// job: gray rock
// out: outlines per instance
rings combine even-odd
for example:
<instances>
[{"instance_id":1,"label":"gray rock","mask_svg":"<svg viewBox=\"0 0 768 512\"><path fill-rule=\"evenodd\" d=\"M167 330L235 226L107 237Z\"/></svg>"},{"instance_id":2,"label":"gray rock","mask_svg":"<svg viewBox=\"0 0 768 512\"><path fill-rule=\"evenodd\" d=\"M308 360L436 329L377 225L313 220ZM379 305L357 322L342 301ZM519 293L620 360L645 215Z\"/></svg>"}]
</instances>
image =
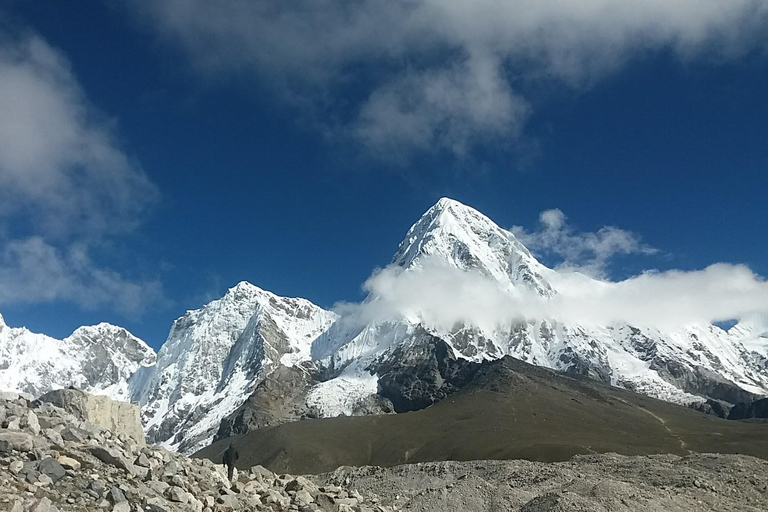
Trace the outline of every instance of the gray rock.
<instances>
[{"instance_id":1,"label":"gray rock","mask_svg":"<svg viewBox=\"0 0 768 512\"><path fill-rule=\"evenodd\" d=\"M187 503L193 497L181 488L180 487L172 486L167 490L165 494L168 499L173 502Z\"/></svg>"},{"instance_id":2,"label":"gray rock","mask_svg":"<svg viewBox=\"0 0 768 512\"><path fill-rule=\"evenodd\" d=\"M44 474L38 474L37 476L37 480L36 485L43 486L41 487L46 487L53 484L54 483L53 481L48 475Z\"/></svg>"},{"instance_id":3,"label":"gray rock","mask_svg":"<svg viewBox=\"0 0 768 512\"><path fill-rule=\"evenodd\" d=\"M294 502L300 506L304 506L308 505L314 501L313 497L310 493L303 489L297 491L294 497Z\"/></svg>"},{"instance_id":4,"label":"gray rock","mask_svg":"<svg viewBox=\"0 0 768 512\"><path fill-rule=\"evenodd\" d=\"M146 482L146 485L156 493L162 496L171 485L161 481L151 480Z\"/></svg>"},{"instance_id":5,"label":"gray rock","mask_svg":"<svg viewBox=\"0 0 768 512\"><path fill-rule=\"evenodd\" d=\"M113 503L118 503L127 501L124 493L116 486L112 486L109 490L108 495L108 499Z\"/></svg>"},{"instance_id":6,"label":"gray rock","mask_svg":"<svg viewBox=\"0 0 768 512\"><path fill-rule=\"evenodd\" d=\"M53 504L49 498L43 497L37 502L28 510L31 512L58 512L58 508Z\"/></svg>"},{"instance_id":7,"label":"gray rock","mask_svg":"<svg viewBox=\"0 0 768 512\"><path fill-rule=\"evenodd\" d=\"M144 433L141 424L139 407L135 404L113 400L108 397L99 395L90 395L76 389L62 389L49 392L39 398L38 401L51 403L100 429L106 429L118 434L123 433L133 438L138 444L145 445Z\"/></svg>"},{"instance_id":8,"label":"gray rock","mask_svg":"<svg viewBox=\"0 0 768 512\"><path fill-rule=\"evenodd\" d=\"M126 501L122 501L124 502L115 503L113 507L112 508L112 512L131 512L131 508L130 504Z\"/></svg>"},{"instance_id":9,"label":"gray rock","mask_svg":"<svg viewBox=\"0 0 768 512\"><path fill-rule=\"evenodd\" d=\"M89 485L88 489L89 489L96 493L96 495L100 498L104 495L106 491L106 487L98 481L94 480Z\"/></svg>"},{"instance_id":10,"label":"gray rock","mask_svg":"<svg viewBox=\"0 0 768 512\"><path fill-rule=\"evenodd\" d=\"M135 477L136 474L136 470L132 463L126 460L118 450L105 448L100 446L90 446L86 448L90 453L103 462L124 470Z\"/></svg>"},{"instance_id":11,"label":"gray rock","mask_svg":"<svg viewBox=\"0 0 768 512\"><path fill-rule=\"evenodd\" d=\"M22 452L28 452L32 451L34 447L33 438L30 434L22 432L0 431L0 454L6 454L14 450Z\"/></svg>"},{"instance_id":12,"label":"gray rock","mask_svg":"<svg viewBox=\"0 0 768 512\"><path fill-rule=\"evenodd\" d=\"M55 459L51 457L49 457L40 461L38 467L38 471L43 474L46 475L55 483L66 475L66 469Z\"/></svg>"},{"instance_id":13,"label":"gray rock","mask_svg":"<svg viewBox=\"0 0 768 512\"><path fill-rule=\"evenodd\" d=\"M25 427L35 435L40 434L41 428L37 416L33 411L29 410L23 418L23 423Z\"/></svg>"},{"instance_id":14,"label":"gray rock","mask_svg":"<svg viewBox=\"0 0 768 512\"><path fill-rule=\"evenodd\" d=\"M5 423L6 423L6 428L10 430L20 430L21 428L21 419L17 416L12 416L8 417Z\"/></svg>"},{"instance_id":15,"label":"gray rock","mask_svg":"<svg viewBox=\"0 0 768 512\"><path fill-rule=\"evenodd\" d=\"M88 439L89 435L86 431L74 426L68 426L60 432L62 438L66 441L78 443L84 443Z\"/></svg>"},{"instance_id":16,"label":"gray rock","mask_svg":"<svg viewBox=\"0 0 768 512\"><path fill-rule=\"evenodd\" d=\"M51 428L45 428L42 432L45 437L54 444L59 446L63 446L64 440L60 433L55 430Z\"/></svg>"},{"instance_id":17,"label":"gray rock","mask_svg":"<svg viewBox=\"0 0 768 512\"><path fill-rule=\"evenodd\" d=\"M150 468L151 464L148 457L143 453L142 453L134 460L134 465L146 468Z\"/></svg>"}]
</instances>

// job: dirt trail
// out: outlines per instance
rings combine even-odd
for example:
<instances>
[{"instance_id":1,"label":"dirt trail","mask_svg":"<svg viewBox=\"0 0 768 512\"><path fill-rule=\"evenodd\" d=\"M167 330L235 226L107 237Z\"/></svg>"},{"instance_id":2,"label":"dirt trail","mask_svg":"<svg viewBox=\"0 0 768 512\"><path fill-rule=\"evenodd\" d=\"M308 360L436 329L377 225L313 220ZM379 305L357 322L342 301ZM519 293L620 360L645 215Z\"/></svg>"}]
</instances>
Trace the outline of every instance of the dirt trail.
<instances>
[{"instance_id":1,"label":"dirt trail","mask_svg":"<svg viewBox=\"0 0 768 512\"><path fill-rule=\"evenodd\" d=\"M640 410L641 410L650 415L659 421L666 431L672 436L677 439L680 444L681 448L689 454L693 453L687 446L684 440L667 425L665 419L661 417L647 409L641 407Z\"/></svg>"}]
</instances>

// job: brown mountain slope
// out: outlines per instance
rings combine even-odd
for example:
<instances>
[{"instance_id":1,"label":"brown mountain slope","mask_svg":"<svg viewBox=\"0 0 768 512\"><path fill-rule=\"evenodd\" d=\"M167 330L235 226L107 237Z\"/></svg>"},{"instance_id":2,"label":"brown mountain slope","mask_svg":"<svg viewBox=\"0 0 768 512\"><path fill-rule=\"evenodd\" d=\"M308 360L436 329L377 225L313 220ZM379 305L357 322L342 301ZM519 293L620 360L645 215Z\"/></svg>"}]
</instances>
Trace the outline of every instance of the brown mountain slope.
<instances>
[{"instance_id":1,"label":"brown mountain slope","mask_svg":"<svg viewBox=\"0 0 768 512\"><path fill-rule=\"evenodd\" d=\"M305 420L264 429L219 441L195 455L217 460L231 441L240 451L239 467L261 464L274 471L294 473L318 473L332 470L341 465L378 465L385 466L424 461L494 459L525 459L537 461L562 461L576 454L615 452L628 455L663 453L684 454L698 452L742 453L768 459L768 425L729 421L599 383L591 379L558 373L507 357L485 365L465 389L424 410L394 415Z\"/></svg>"}]
</instances>

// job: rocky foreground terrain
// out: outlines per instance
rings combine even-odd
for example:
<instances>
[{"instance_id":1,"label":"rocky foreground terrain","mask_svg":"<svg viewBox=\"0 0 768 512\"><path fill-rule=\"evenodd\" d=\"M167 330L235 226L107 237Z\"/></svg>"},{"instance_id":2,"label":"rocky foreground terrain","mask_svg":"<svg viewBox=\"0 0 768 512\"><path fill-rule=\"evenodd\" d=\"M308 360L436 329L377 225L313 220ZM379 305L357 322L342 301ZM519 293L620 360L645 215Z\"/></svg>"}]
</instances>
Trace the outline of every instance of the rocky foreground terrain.
<instances>
[{"instance_id":1,"label":"rocky foreground terrain","mask_svg":"<svg viewBox=\"0 0 768 512\"><path fill-rule=\"evenodd\" d=\"M241 470L233 483L228 482L225 467L205 459L192 459L158 446L147 446L143 440L131 436L138 421L138 408L129 404L109 404L104 397L94 397L75 390L64 390L50 393L35 401L31 395L0 392L0 510L16 512L92 511L135 512L139 511L166 512L185 511L208 512L249 511L347 511L390 512L394 507L379 504L375 495L363 496L350 488L327 484L320 487L301 476L277 475L259 466ZM134 407L135 415L125 414L125 407ZM116 430L108 430L97 424L110 426Z\"/></svg>"},{"instance_id":2,"label":"rocky foreground terrain","mask_svg":"<svg viewBox=\"0 0 768 512\"><path fill-rule=\"evenodd\" d=\"M228 482L225 468L207 459L188 458L158 446L147 446L136 432L139 411L131 404L115 403L74 390L60 390L34 400L29 395L0 392L0 510L18 512L88 511L149 512L196 511L386 512L404 510L433 511L651 511L768 510L768 461L747 456L710 454L635 456L610 454L577 456L562 463L541 463L518 460L502 461L434 462L390 467L341 467L327 474L300 476L276 474L260 466L241 468L235 482Z\"/></svg>"},{"instance_id":3,"label":"rocky foreground terrain","mask_svg":"<svg viewBox=\"0 0 768 512\"><path fill-rule=\"evenodd\" d=\"M407 510L427 512L460 511L585 512L634 511L643 512L768 511L768 461L747 456L712 454L633 456L602 454L574 456L569 462L543 463L519 460L503 461L442 462L403 465L390 468L372 467L343 467L313 479L318 485L343 484L365 496L376 494L380 501Z\"/></svg>"}]
</instances>

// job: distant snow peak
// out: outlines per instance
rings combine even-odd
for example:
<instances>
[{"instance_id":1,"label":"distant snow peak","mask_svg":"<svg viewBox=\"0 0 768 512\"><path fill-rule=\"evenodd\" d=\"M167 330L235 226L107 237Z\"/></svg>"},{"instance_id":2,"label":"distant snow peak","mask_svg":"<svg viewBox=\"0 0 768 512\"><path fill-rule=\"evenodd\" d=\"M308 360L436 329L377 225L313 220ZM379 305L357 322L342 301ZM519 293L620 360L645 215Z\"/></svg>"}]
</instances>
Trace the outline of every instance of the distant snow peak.
<instances>
[{"instance_id":1,"label":"distant snow peak","mask_svg":"<svg viewBox=\"0 0 768 512\"><path fill-rule=\"evenodd\" d=\"M104 323L94 326L86 326L76 329L73 334L61 340L32 332L25 328L13 328L2 324L0 336L0 389L22 391L37 395L59 388L74 386L91 393L104 394L119 400L128 400L128 380L140 367L153 364L155 359L155 352L141 340L122 328Z\"/></svg>"}]
</instances>

